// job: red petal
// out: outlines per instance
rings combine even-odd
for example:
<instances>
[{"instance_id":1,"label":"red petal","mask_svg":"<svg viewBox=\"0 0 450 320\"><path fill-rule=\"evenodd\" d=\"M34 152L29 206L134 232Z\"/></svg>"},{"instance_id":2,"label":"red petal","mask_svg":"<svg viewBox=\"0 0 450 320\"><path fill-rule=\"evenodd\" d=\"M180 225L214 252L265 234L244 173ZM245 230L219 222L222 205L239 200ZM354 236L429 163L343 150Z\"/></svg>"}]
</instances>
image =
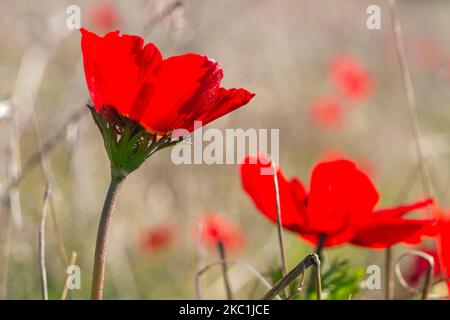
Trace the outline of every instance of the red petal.
<instances>
[{"instance_id":1,"label":"red petal","mask_svg":"<svg viewBox=\"0 0 450 320\"><path fill-rule=\"evenodd\" d=\"M430 227L435 222L431 220L405 219L392 217L376 217L364 227L355 230L355 236L351 242L356 245L374 248L387 248L400 242L403 242L411 244L417 244L421 242L421 237L427 233Z\"/></svg>"},{"instance_id":2,"label":"red petal","mask_svg":"<svg viewBox=\"0 0 450 320\"><path fill-rule=\"evenodd\" d=\"M346 160L338 160L336 161L320 163L314 169L311 178L311 183L310 192L308 200L308 213L306 217L306 229L320 233L331 234L340 232L354 224L358 224L368 218L378 200L378 194L369 178L364 173L357 169L354 163Z\"/></svg>"},{"instance_id":3,"label":"red petal","mask_svg":"<svg viewBox=\"0 0 450 320\"><path fill-rule=\"evenodd\" d=\"M450 277L450 211L446 212L436 206L433 211L434 216L437 220L438 230L439 231L437 244L439 256L441 264L441 269L444 277ZM447 281L448 290L450 295L450 281Z\"/></svg>"},{"instance_id":4,"label":"red petal","mask_svg":"<svg viewBox=\"0 0 450 320\"><path fill-rule=\"evenodd\" d=\"M270 160L261 154L258 158L252 157L246 157L240 167L240 173L243 189L248 193L257 209L273 222L276 222L276 200L275 196L273 175L270 175L271 169ZM282 225L286 228L292 231L297 231L302 230L303 224L302 212L297 211L298 206L297 201L301 193L300 189L303 188L298 180L294 182L289 182L284 176L281 170L278 169L277 174L280 196L280 204ZM301 201L304 203L304 199Z\"/></svg>"},{"instance_id":5,"label":"red petal","mask_svg":"<svg viewBox=\"0 0 450 320\"><path fill-rule=\"evenodd\" d=\"M121 35L119 31L108 33L102 38L84 29L81 29L82 37L81 42L86 80L93 102L97 111L100 111L103 106L113 106L121 115L129 116L131 106L135 100L139 92L144 81L148 81L152 76L153 71L162 59L161 55L157 48L152 44L148 44L143 48L144 41L141 37L128 35Z\"/></svg>"},{"instance_id":6,"label":"red petal","mask_svg":"<svg viewBox=\"0 0 450 320\"><path fill-rule=\"evenodd\" d=\"M375 215L379 215L395 217L400 217L409 212L426 207L427 206L433 204L433 199L429 198L425 200L406 205L402 205L397 207L378 210L373 212Z\"/></svg>"},{"instance_id":7,"label":"red petal","mask_svg":"<svg viewBox=\"0 0 450 320\"><path fill-rule=\"evenodd\" d=\"M213 108L208 111L197 120L201 120L203 125L205 125L212 121L225 115L247 104L256 94L251 93L244 89L229 89L219 88L217 100Z\"/></svg>"},{"instance_id":8,"label":"red petal","mask_svg":"<svg viewBox=\"0 0 450 320\"><path fill-rule=\"evenodd\" d=\"M132 114L135 118L141 119L143 126L162 133L183 128L185 129L193 127L193 121L198 119L215 105L218 93L220 82L223 77L223 72L219 64L205 56L194 54L187 54L169 58L163 61L156 70L155 80L144 85L140 93L141 99L137 99L133 107Z\"/></svg>"}]
</instances>

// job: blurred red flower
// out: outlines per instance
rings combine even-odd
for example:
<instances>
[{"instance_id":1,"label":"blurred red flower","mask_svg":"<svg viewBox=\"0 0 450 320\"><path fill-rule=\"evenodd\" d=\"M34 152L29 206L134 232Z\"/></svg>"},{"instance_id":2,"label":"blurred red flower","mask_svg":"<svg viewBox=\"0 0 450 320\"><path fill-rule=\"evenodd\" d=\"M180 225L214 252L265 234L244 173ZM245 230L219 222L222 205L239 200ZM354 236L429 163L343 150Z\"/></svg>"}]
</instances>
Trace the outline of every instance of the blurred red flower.
<instances>
[{"instance_id":1,"label":"blurred red flower","mask_svg":"<svg viewBox=\"0 0 450 320\"><path fill-rule=\"evenodd\" d=\"M437 221L438 230L437 243L438 253L442 275L444 278L450 277L450 211L445 211L441 208L436 205L433 209L433 215ZM447 281L447 286L450 294L450 281Z\"/></svg>"},{"instance_id":2,"label":"blurred red flower","mask_svg":"<svg viewBox=\"0 0 450 320\"><path fill-rule=\"evenodd\" d=\"M296 232L303 238L312 243L317 244L321 235L325 237L324 246L334 246L349 242L359 245L376 248L384 248L399 242L415 243L423 235L429 235L433 220L423 220L405 219L401 217L408 212L432 204L432 199L410 205L377 211L374 208L379 199L379 195L369 178L350 161L346 160L338 160L329 162L322 162L316 165L312 172L308 194L302 183L296 178L286 179L281 170L277 169L281 206L282 224L286 229ZM265 156L261 155L257 158L247 157L240 166L240 172L243 188L252 199L256 207L267 217L274 222L276 221L276 208L273 179L272 175L263 175L261 169L270 170L270 162Z\"/></svg>"},{"instance_id":3,"label":"blurred red flower","mask_svg":"<svg viewBox=\"0 0 450 320\"><path fill-rule=\"evenodd\" d=\"M425 274L428 268L429 264L426 260L418 256L414 256L414 259L406 278L409 284L418 284L421 279ZM427 254L433 257L435 263L433 272L434 276L440 275L440 271L438 255L434 248L420 248L416 250L418 250Z\"/></svg>"},{"instance_id":4,"label":"blurred red flower","mask_svg":"<svg viewBox=\"0 0 450 320\"><path fill-rule=\"evenodd\" d=\"M244 89L225 89L220 87L220 83L223 77L223 72L219 64L205 56L191 53L163 59L157 47L151 43L144 46L144 41L140 36L122 35L117 31L109 33L102 37L81 28L82 37L81 41L86 81L94 105L97 112L101 112L102 108L112 108L120 114L137 122L149 132L161 134L171 133L174 129L185 129L191 132L194 128L194 120L202 121L202 126L248 103L254 95Z\"/></svg>"},{"instance_id":5,"label":"blurred red flower","mask_svg":"<svg viewBox=\"0 0 450 320\"><path fill-rule=\"evenodd\" d=\"M433 39L424 38L412 44L412 57L414 62L421 67L426 69L433 70L445 65L445 56L442 48L439 42Z\"/></svg>"},{"instance_id":6,"label":"blurred red flower","mask_svg":"<svg viewBox=\"0 0 450 320\"><path fill-rule=\"evenodd\" d=\"M350 99L355 100L363 100L369 98L373 92L374 86L374 82L372 77L358 60L352 56L346 55L337 57L331 62L330 69L330 77L340 92Z\"/></svg>"},{"instance_id":7,"label":"blurred red flower","mask_svg":"<svg viewBox=\"0 0 450 320\"><path fill-rule=\"evenodd\" d=\"M107 1L101 0L103 1L97 1L89 8L88 15L88 19L89 23L93 25L93 26L102 30L110 30L116 26L119 20L119 14L117 8L111 3Z\"/></svg>"},{"instance_id":8,"label":"blurred red flower","mask_svg":"<svg viewBox=\"0 0 450 320\"><path fill-rule=\"evenodd\" d=\"M162 224L152 227L148 228L141 233L140 242L141 248L145 251L154 251L171 246L177 241L178 235L178 228L174 224L170 223L160 223Z\"/></svg>"},{"instance_id":9,"label":"blurred red flower","mask_svg":"<svg viewBox=\"0 0 450 320\"><path fill-rule=\"evenodd\" d=\"M320 97L314 101L311 106L312 112L312 117L315 122L321 126L333 129L339 129L342 125L342 114L343 108L341 104L332 98L328 97Z\"/></svg>"},{"instance_id":10,"label":"blurred red flower","mask_svg":"<svg viewBox=\"0 0 450 320\"><path fill-rule=\"evenodd\" d=\"M201 217L197 225L197 234L200 241L205 245L217 247L219 241L221 241L225 249L230 250L238 250L242 249L245 243L245 235L242 229L232 223L223 217L215 213L211 213Z\"/></svg>"}]
</instances>

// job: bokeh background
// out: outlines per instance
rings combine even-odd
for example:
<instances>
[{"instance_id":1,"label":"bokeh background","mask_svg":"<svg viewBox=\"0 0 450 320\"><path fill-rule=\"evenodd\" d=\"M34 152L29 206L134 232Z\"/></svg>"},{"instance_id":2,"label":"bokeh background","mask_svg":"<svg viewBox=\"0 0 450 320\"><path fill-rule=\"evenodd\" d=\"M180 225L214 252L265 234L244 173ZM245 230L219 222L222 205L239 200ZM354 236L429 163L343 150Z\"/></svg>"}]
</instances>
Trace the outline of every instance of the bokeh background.
<instances>
[{"instance_id":1,"label":"bokeh background","mask_svg":"<svg viewBox=\"0 0 450 320\"><path fill-rule=\"evenodd\" d=\"M52 140L56 145L45 157L51 183L53 210L47 217L46 260L50 299L60 299L66 275L54 217L59 221L66 259L75 251L81 271L81 290L73 290L71 297L77 299L88 298L99 215L109 180L109 165L100 135L85 105L88 97L82 66L79 31L66 28L67 6L74 5L81 7L81 25L100 34L119 28L123 33L139 34L159 47L164 57L190 52L206 54L221 63L225 74L222 84L226 87L244 87L257 94L250 104L211 124L206 128L274 128L280 130L280 164L288 176L298 176L307 184L310 172L316 162L336 153L352 158L369 172L381 194L380 206L416 200L424 196L418 173L406 103L386 1L344 0L228 0L224 1L186 0L174 9L171 0L102 1L2 0L0 7L0 192L9 195L11 201L2 204L0 215L0 293L2 299L41 299L41 289L38 250L38 235L46 181L38 162L23 178L17 188L7 189L10 181L39 149L40 141ZM194 299L195 272L202 266L218 259L217 252L198 243L193 235L196 220L207 212L217 212L245 231L246 242L241 251L229 253L230 258L247 262L263 274L279 263L276 228L257 211L241 188L237 165L173 165L169 149L154 155L125 182L114 217L109 246L105 297L115 299ZM423 141L431 178L433 196L444 206L448 205L450 133L450 2L442 0L424 1L397 1L416 96ZM374 80L372 95L360 101L344 101L338 97L329 75L330 62L340 55L350 55L359 61ZM349 260L354 268L364 268L375 263L383 268L385 253L350 246L325 251L326 261L337 257ZM338 125L325 125L313 117L312 104L321 96L335 97L344 105ZM257 297L265 292L264 286L255 287L255 277L244 268L234 265L230 270L232 286L240 298ZM294 234L285 231L288 264L292 267L314 249ZM209 298L224 298L224 292L220 269L213 269L202 277L202 296ZM162 225L170 229L171 242L156 248L141 245L145 234ZM372 4L380 5L382 29L368 31L366 8ZM356 298L381 298L384 290L363 290ZM67 120L80 108L84 109L80 117L65 127ZM405 248L397 245L393 255L398 256ZM396 283L397 295L406 295ZM35 130L35 119L40 133Z\"/></svg>"}]
</instances>

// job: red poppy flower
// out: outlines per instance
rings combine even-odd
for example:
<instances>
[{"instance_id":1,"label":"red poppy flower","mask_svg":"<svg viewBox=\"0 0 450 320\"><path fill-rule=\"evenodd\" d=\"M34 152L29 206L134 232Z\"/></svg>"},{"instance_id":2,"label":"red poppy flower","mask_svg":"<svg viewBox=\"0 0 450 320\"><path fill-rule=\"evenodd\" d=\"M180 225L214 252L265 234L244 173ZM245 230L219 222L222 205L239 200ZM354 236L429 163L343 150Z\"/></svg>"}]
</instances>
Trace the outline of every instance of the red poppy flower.
<instances>
[{"instance_id":1,"label":"red poppy flower","mask_svg":"<svg viewBox=\"0 0 450 320\"><path fill-rule=\"evenodd\" d=\"M110 30L116 26L119 20L119 15L117 10L115 6L111 3L107 1L101 0L103 1L98 1L92 5L89 9L88 14L88 20L93 26L103 30Z\"/></svg>"},{"instance_id":2,"label":"red poppy flower","mask_svg":"<svg viewBox=\"0 0 450 320\"><path fill-rule=\"evenodd\" d=\"M333 60L330 66L330 76L336 86L347 98L355 100L360 100L367 99L372 94L374 85L373 78L371 76L357 59L351 56L339 56Z\"/></svg>"},{"instance_id":3,"label":"red poppy flower","mask_svg":"<svg viewBox=\"0 0 450 320\"><path fill-rule=\"evenodd\" d=\"M145 251L154 251L171 246L177 239L178 231L176 227L172 224L164 223L157 226L149 228L142 232L141 236L140 241L141 248Z\"/></svg>"},{"instance_id":4,"label":"red poppy flower","mask_svg":"<svg viewBox=\"0 0 450 320\"><path fill-rule=\"evenodd\" d=\"M437 243L438 247L438 253L440 262L440 266L442 271L442 276L445 278L450 277L450 211L446 211L436 206L433 210L433 215L437 221L438 231ZM447 286L450 294L450 281L447 281Z\"/></svg>"},{"instance_id":5,"label":"red poppy flower","mask_svg":"<svg viewBox=\"0 0 450 320\"><path fill-rule=\"evenodd\" d=\"M279 168L277 174L279 186L282 225L287 229L299 233L301 237L315 244L319 241L321 235L325 236L324 246L334 246L348 242L371 247L380 247L390 245L394 242L409 241L419 235L421 231L427 231L430 221L423 220L420 228L411 227L412 221L400 217L407 212L430 204L431 200L381 211L374 211L379 195L369 178L350 161L345 160L318 163L314 169L311 176L309 194L305 189L300 181L296 178L287 180ZM276 221L276 207L273 180L273 176L261 174L261 169L270 170L270 162L261 154L258 158L247 157L240 166L240 171L243 187L252 199L256 207L267 217L274 222ZM396 229L391 228L395 224Z\"/></svg>"},{"instance_id":6,"label":"red poppy flower","mask_svg":"<svg viewBox=\"0 0 450 320\"><path fill-rule=\"evenodd\" d=\"M99 112L104 108L112 108L121 115L137 122L149 132L163 135L171 132L176 129L185 129L191 132L194 128L194 121L202 121L202 126L248 103L254 95L244 89L225 89L220 87L220 83L223 77L223 72L219 64L205 56L191 53L163 59L157 47L151 43L144 45L144 41L141 37L130 35L122 35L118 31L109 33L102 37L81 28L82 37L81 41L86 81L95 109Z\"/></svg>"},{"instance_id":7,"label":"red poppy flower","mask_svg":"<svg viewBox=\"0 0 450 320\"><path fill-rule=\"evenodd\" d=\"M312 103L311 107L312 109L312 117L315 122L320 125L327 128L336 129L342 127L342 114L343 108L341 104L333 99L328 97L320 97Z\"/></svg>"},{"instance_id":8,"label":"red poppy flower","mask_svg":"<svg viewBox=\"0 0 450 320\"><path fill-rule=\"evenodd\" d=\"M197 234L200 241L205 245L217 247L218 242L221 241L224 247L229 250L239 250L244 246L245 240L245 233L237 226L236 226L223 217L217 214L207 214L198 221L197 230Z\"/></svg>"}]
</instances>

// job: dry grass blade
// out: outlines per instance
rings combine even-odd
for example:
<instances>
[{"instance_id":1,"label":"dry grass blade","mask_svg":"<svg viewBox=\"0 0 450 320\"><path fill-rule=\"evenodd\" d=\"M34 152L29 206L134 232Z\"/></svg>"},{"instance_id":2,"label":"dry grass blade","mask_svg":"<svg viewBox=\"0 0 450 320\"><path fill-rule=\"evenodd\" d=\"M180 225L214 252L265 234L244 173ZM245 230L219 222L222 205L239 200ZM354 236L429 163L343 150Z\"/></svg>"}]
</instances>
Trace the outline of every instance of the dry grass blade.
<instances>
[{"instance_id":1,"label":"dry grass blade","mask_svg":"<svg viewBox=\"0 0 450 320\"><path fill-rule=\"evenodd\" d=\"M287 273L286 255L284 248L284 241L282 224L281 211L280 197L278 181L276 165L272 159L270 159L273 176L274 185L274 189L276 202L276 217L277 231L279 247L281 259L281 266L282 276L285 277ZM285 294L287 298L289 295L289 290L285 289Z\"/></svg>"},{"instance_id":2,"label":"dry grass blade","mask_svg":"<svg viewBox=\"0 0 450 320\"><path fill-rule=\"evenodd\" d=\"M304 259L295 267L284 277L271 288L262 298L262 300L271 300L276 296L302 274L303 274L306 269L313 265L316 266L315 272L317 279L316 283L317 285L317 297L321 299L320 266L320 261L317 254L313 253L314 254L310 254Z\"/></svg>"},{"instance_id":3,"label":"dry grass blade","mask_svg":"<svg viewBox=\"0 0 450 320\"><path fill-rule=\"evenodd\" d=\"M431 193L430 178L423 151L420 128L417 112L416 101L408 64L402 35L400 20L395 0L388 0L389 7L395 39L398 57L405 91L407 99L408 112L411 125L415 149L417 155L421 180L425 194L430 195Z\"/></svg>"},{"instance_id":4,"label":"dry grass blade","mask_svg":"<svg viewBox=\"0 0 450 320\"><path fill-rule=\"evenodd\" d=\"M423 300L427 300L428 298L437 299L442 299L446 297L435 295L429 294L433 284L433 272L435 263L434 258L430 255L424 252L415 250L409 250L400 256L397 260L395 266L395 272L400 284L408 291L414 294L421 295ZM401 262L406 256L415 256L423 259L427 261L428 263L423 289L419 290L411 286L406 280L402 273L400 268Z\"/></svg>"},{"instance_id":5,"label":"dry grass blade","mask_svg":"<svg viewBox=\"0 0 450 320\"><path fill-rule=\"evenodd\" d=\"M61 300L66 300L68 292L68 283L67 283L69 278L67 276L64 286L63 291L61 296ZM76 263L77 257L77 253L74 251L73 250L70 262L70 265L75 265Z\"/></svg>"},{"instance_id":6,"label":"dry grass blade","mask_svg":"<svg viewBox=\"0 0 450 320\"><path fill-rule=\"evenodd\" d=\"M229 265L230 264L235 264L243 266L256 276L259 281L268 288L270 289L271 287L270 283L253 267L249 264L245 262L229 260L225 261L220 260L209 264L205 266L196 273L195 278L195 292L197 300L201 300L200 277L212 268L221 265L225 262ZM281 298L277 295L274 297L281 301Z\"/></svg>"},{"instance_id":7,"label":"dry grass blade","mask_svg":"<svg viewBox=\"0 0 450 320\"><path fill-rule=\"evenodd\" d=\"M41 287L42 293L42 300L48 300L48 295L47 278L45 256L45 232L46 218L48 210L51 191L51 186L47 184L44 195L43 206L41 215L39 233L39 260L41 281L42 289Z\"/></svg>"}]
</instances>

